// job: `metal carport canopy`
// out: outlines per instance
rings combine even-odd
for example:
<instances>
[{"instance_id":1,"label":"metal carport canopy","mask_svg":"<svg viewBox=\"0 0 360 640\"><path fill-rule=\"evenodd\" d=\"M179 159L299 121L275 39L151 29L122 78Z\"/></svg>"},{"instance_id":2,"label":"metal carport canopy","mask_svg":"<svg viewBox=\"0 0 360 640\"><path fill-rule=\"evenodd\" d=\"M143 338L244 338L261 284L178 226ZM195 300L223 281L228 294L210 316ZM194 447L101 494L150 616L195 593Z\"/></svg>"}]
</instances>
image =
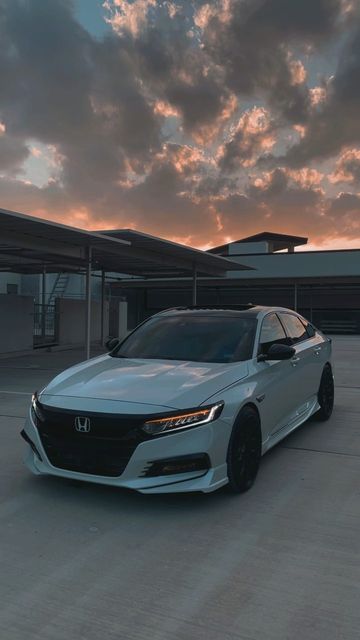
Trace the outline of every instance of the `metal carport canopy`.
<instances>
[{"instance_id":1,"label":"metal carport canopy","mask_svg":"<svg viewBox=\"0 0 360 640\"><path fill-rule=\"evenodd\" d=\"M199 275L223 276L228 270L250 269L223 257L215 256L203 251L131 230L123 230L112 232L92 232L6 210L0 208L0 271L13 271L17 273L41 273L45 265L47 272L69 271L78 272L86 268L88 260L88 248L92 250L92 269L143 277L164 277L193 275L194 271Z\"/></svg>"},{"instance_id":2,"label":"metal carport canopy","mask_svg":"<svg viewBox=\"0 0 360 640\"><path fill-rule=\"evenodd\" d=\"M134 257L139 253L139 255L146 255L148 259L158 263L156 267L150 266L146 271L138 274L144 277L156 278L158 274L162 277L183 277L192 275L195 270L199 276L212 275L210 276L224 275L226 271L249 270L249 267L242 265L231 260L210 254L204 251L131 229L118 229L97 232L102 235L131 243L131 252ZM209 257L216 258L213 262Z\"/></svg>"},{"instance_id":3,"label":"metal carport canopy","mask_svg":"<svg viewBox=\"0 0 360 640\"><path fill-rule=\"evenodd\" d=\"M91 270L98 270L138 276L145 278L162 278L188 276L193 276L193 302L196 302L196 275L224 276L229 269L236 271L249 268L222 257L216 256L199 250L130 230L123 230L107 233L91 232L0 208L0 271L28 274L35 274L45 272L86 272L86 356L90 355Z\"/></svg>"},{"instance_id":4,"label":"metal carport canopy","mask_svg":"<svg viewBox=\"0 0 360 640\"><path fill-rule=\"evenodd\" d=\"M107 264L113 261L113 256L124 247L129 247L129 243L125 241L115 240L110 241L104 236L57 223L6 210L0 208L0 271L12 271L18 273L41 273L44 268L50 273L65 271L77 272L83 270L87 265L89 248L92 247L94 267L99 262L99 269L106 268Z\"/></svg>"}]
</instances>

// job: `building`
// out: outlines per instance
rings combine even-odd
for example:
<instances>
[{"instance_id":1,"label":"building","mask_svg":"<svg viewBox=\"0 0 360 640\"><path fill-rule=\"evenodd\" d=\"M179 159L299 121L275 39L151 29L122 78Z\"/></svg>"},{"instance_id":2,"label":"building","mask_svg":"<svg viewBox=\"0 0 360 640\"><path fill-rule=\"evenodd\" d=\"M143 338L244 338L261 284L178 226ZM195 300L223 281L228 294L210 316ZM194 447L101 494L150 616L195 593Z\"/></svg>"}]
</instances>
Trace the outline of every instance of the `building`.
<instances>
[{"instance_id":1,"label":"building","mask_svg":"<svg viewBox=\"0 0 360 640\"><path fill-rule=\"evenodd\" d=\"M198 304L241 304L249 302L267 305L279 305L296 309L324 331L331 333L360 333L360 249L346 250L305 251L308 238L265 232L213 248L208 252L235 261L253 269L228 272L227 278L198 278ZM160 281L153 279L115 282L111 284L111 298L121 297L128 301L128 328L133 328L139 321L167 307L191 304L191 284L188 278L176 278Z\"/></svg>"},{"instance_id":2,"label":"building","mask_svg":"<svg viewBox=\"0 0 360 640\"><path fill-rule=\"evenodd\" d=\"M129 229L104 231L94 234L57 225L61 233L70 234L75 251L84 242L96 242L104 245L94 263L91 278L92 339L123 333L132 329L145 318L165 308L196 303L200 305L235 305L249 302L267 305L278 305L296 309L327 333L360 334L360 250L306 251L307 238L266 232L241 239L203 252ZM8 247L2 246L0 256L3 266L0 276L0 302L10 318L26 318L26 344L37 346L82 342L85 330L84 313L87 289L84 264L59 261L55 242L53 259L48 253L49 239L43 247L37 246L39 234L52 235L54 224L2 210L4 228L1 236L6 240L10 224L13 236L7 239ZM9 349L8 335L12 334L14 343L23 345L25 332L20 323L15 337L13 320L3 332ZM27 233L34 233L31 247L28 235L22 240L23 225L30 225ZM25 314L19 314L16 307L22 303L32 306ZM13 243L19 237L24 247L15 249ZM5 324L4 310L0 323ZM104 266L100 270L100 257Z\"/></svg>"}]
</instances>

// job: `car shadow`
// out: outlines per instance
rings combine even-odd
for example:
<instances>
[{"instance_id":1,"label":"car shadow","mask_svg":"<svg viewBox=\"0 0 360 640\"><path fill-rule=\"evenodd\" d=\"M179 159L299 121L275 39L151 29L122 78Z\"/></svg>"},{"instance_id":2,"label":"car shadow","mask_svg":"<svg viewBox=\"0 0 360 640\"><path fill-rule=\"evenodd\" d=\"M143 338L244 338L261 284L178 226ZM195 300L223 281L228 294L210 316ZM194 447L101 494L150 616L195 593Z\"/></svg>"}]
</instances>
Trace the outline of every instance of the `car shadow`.
<instances>
[{"instance_id":1,"label":"car shadow","mask_svg":"<svg viewBox=\"0 0 360 640\"><path fill-rule=\"evenodd\" d=\"M176 514L181 513L195 518L215 510L218 514L230 509L246 509L250 505L264 499L268 500L271 498L269 478L273 476L274 466L276 470L276 458L286 455L285 451L277 447L263 457L258 476L255 484L250 491L243 494L236 494L229 492L226 486L214 492L209 493L195 492L167 494L142 494L133 490L88 482L73 480L52 476L37 476L29 475L27 479L27 487L31 494L35 494L40 501L39 508L44 508L43 502L47 505L52 502L58 506L66 505L72 511L78 507L92 513L95 518L111 513L113 517L126 513L130 517L138 514L154 517L158 515L162 517L167 513L170 519Z\"/></svg>"}]
</instances>

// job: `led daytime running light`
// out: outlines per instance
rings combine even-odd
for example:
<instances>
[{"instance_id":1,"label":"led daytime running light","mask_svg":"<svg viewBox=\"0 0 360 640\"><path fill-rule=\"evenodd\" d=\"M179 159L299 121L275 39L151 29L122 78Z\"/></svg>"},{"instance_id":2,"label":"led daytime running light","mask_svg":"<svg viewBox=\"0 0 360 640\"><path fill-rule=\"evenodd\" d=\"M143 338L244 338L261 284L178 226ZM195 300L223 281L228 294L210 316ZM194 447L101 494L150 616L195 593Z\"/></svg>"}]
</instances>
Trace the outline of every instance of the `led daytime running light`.
<instances>
[{"instance_id":1,"label":"led daytime running light","mask_svg":"<svg viewBox=\"0 0 360 640\"><path fill-rule=\"evenodd\" d=\"M206 408L162 418L158 418L145 422L143 429L148 435L156 435L163 432L179 430L211 422L213 420L219 416L223 407L223 403L222 402Z\"/></svg>"}]
</instances>

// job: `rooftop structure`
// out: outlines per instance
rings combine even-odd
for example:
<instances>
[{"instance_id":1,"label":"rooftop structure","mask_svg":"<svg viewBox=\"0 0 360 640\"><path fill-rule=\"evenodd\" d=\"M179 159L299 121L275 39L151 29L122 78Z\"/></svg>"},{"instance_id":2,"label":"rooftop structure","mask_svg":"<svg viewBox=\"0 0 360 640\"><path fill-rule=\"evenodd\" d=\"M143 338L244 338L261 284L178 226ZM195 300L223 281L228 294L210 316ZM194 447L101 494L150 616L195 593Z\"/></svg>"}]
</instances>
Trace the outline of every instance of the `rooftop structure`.
<instances>
[{"instance_id":1,"label":"rooftop structure","mask_svg":"<svg viewBox=\"0 0 360 640\"><path fill-rule=\"evenodd\" d=\"M268 232L263 232L250 236L210 249L209 252L217 255L228 256L235 253L245 254L256 253L272 253L286 250L290 253L294 253L295 247L307 244L308 238L304 237Z\"/></svg>"}]
</instances>

